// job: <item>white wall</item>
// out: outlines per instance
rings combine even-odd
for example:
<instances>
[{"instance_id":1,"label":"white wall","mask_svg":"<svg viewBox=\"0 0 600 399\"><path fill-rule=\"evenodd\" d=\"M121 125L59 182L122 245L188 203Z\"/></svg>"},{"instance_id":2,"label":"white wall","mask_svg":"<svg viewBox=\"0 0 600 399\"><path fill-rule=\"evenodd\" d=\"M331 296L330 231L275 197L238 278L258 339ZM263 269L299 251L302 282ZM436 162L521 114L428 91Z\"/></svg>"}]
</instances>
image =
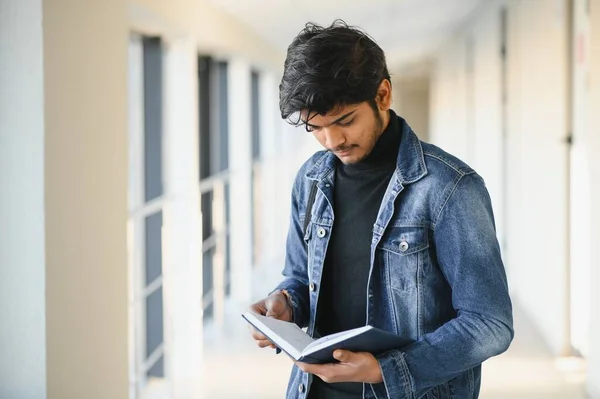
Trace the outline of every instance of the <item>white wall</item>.
<instances>
[{"instance_id":1,"label":"white wall","mask_svg":"<svg viewBox=\"0 0 600 399\"><path fill-rule=\"evenodd\" d=\"M0 398L26 398L37 399L46 397L45 278L44 207L44 143L42 1L7 0L0 2L0 121Z\"/></svg>"},{"instance_id":2,"label":"white wall","mask_svg":"<svg viewBox=\"0 0 600 399\"><path fill-rule=\"evenodd\" d=\"M406 119L407 122L417 134L421 140L427 141L429 136L429 79L427 76L401 77L396 77L392 76L393 97L392 108L397 114Z\"/></svg>"},{"instance_id":3,"label":"white wall","mask_svg":"<svg viewBox=\"0 0 600 399\"><path fill-rule=\"evenodd\" d=\"M471 162L468 151L467 107L465 62L466 56L466 39L462 34L451 40L439 53L432 70L430 93L430 141L441 147L466 162Z\"/></svg>"},{"instance_id":4,"label":"white wall","mask_svg":"<svg viewBox=\"0 0 600 399\"><path fill-rule=\"evenodd\" d=\"M502 93L501 22L501 2L493 2L488 8L484 10L467 34L472 58L468 67L469 81L468 90L470 115L468 116L469 156L472 165L485 180L493 204L498 238L504 244L505 228L504 224L503 181Z\"/></svg>"},{"instance_id":5,"label":"white wall","mask_svg":"<svg viewBox=\"0 0 600 399\"><path fill-rule=\"evenodd\" d=\"M570 304L571 328L571 341L574 349L585 357L589 356L589 325L591 313L591 253L592 249L591 232L591 213L592 209L591 190L590 159L594 158L595 154L589 152L591 132L589 128L589 112L594 109L589 106L590 81L589 58L589 21L586 4L587 0L576 0L574 4L573 17L573 50L572 86L573 116L573 142L571 147L570 160L570 268L571 300Z\"/></svg>"},{"instance_id":6,"label":"white wall","mask_svg":"<svg viewBox=\"0 0 600 399\"><path fill-rule=\"evenodd\" d=\"M600 398L600 259L600 246L594 245L592 249L591 273L592 295L591 301L590 354L588 361L588 386L592 399ZM589 133L587 146L589 157L591 183L591 204L593 204L591 211L591 243L600 243L600 193L600 159L597 155L600 151L600 112L589 112ZM588 106L590 110L597 110L600 105L600 0L591 0L590 11L591 36L590 71L590 89Z\"/></svg>"},{"instance_id":7,"label":"white wall","mask_svg":"<svg viewBox=\"0 0 600 399\"><path fill-rule=\"evenodd\" d=\"M569 237L565 233L567 229L567 147L564 140L567 134L567 41L566 11L556 7L556 2L536 2L520 1L509 3L509 36L508 51L509 73L508 105L509 109L508 205L508 263L514 296L539 328L554 354L564 353L568 344L567 249Z\"/></svg>"},{"instance_id":8,"label":"white wall","mask_svg":"<svg viewBox=\"0 0 600 399\"><path fill-rule=\"evenodd\" d=\"M501 142L501 68L500 45L500 1L494 1L480 11L473 20L458 33L438 55L433 71L431 87L431 141L469 164L479 172L485 180L492 199L499 236L502 232L503 206L501 193L502 183Z\"/></svg>"},{"instance_id":9,"label":"white wall","mask_svg":"<svg viewBox=\"0 0 600 399\"><path fill-rule=\"evenodd\" d=\"M127 56L128 34L126 8L123 0L108 0L94 3L63 0L44 0L45 106L46 252L47 390L50 399L108 398L123 399L128 397L127 228L128 151Z\"/></svg>"},{"instance_id":10,"label":"white wall","mask_svg":"<svg viewBox=\"0 0 600 399\"><path fill-rule=\"evenodd\" d=\"M481 8L468 25L444 46L439 54L432 78L431 130L433 142L472 165L485 179L492 198L500 239L505 233L507 245L503 249L512 295L539 328L555 354L564 351L567 337L567 295L566 274L568 238L565 233L567 227L566 164L567 148L563 141L567 131L566 97L567 83L566 54L566 15L559 2L510 1L508 17L509 36L508 51L508 123L506 179L507 183L507 202L503 203L503 170L501 146L502 140L500 31L500 8L504 2L494 1ZM507 218L502 217L505 207Z\"/></svg>"}]
</instances>

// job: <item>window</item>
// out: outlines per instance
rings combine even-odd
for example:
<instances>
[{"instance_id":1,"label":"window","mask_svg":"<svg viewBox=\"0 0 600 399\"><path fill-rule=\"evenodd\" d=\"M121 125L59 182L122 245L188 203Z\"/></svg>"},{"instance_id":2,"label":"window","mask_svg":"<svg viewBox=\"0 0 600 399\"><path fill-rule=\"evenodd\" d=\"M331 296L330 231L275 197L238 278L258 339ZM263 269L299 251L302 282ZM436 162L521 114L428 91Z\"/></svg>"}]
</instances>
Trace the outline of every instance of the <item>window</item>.
<instances>
[{"instance_id":1,"label":"window","mask_svg":"<svg viewBox=\"0 0 600 399\"><path fill-rule=\"evenodd\" d=\"M163 54L161 38L131 36L129 54L130 150L129 183L129 211L130 293L129 297L130 321L130 344L132 348L130 363L130 397L142 398L144 390L148 384L165 378L164 361L163 278L162 274L163 248L163 211L164 203L163 180L163 96L162 89L163 67Z\"/></svg>"},{"instance_id":2,"label":"window","mask_svg":"<svg viewBox=\"0 0 600 399\"><path fill-rule=\"evenodd\" d=\"M229 206L229 156L228 67L227 62L216 60L208 56L198 56L199 111L199 136L201 209L202 213L203 241L203 316L205 321L211 321L215 315L215 305L221 304L225 296L230 294L230 265L228 228L230 215Z\"/></svg>"},{"instance_id":3,"label":"window","mask_svg":"<svg viewBox=\"0 0 600 399\"><path fill-rule=\"evenodd\" d=\"M259 265L262 260L262 233L261 235L262 227L261 199L262 185L260 139L260 76L258 72L252 70L251 75L251 96L250 100L251 108L252 155L252 184L251 188L252 214L252 258L254 267Z\"/></svg>"}]
</instances>

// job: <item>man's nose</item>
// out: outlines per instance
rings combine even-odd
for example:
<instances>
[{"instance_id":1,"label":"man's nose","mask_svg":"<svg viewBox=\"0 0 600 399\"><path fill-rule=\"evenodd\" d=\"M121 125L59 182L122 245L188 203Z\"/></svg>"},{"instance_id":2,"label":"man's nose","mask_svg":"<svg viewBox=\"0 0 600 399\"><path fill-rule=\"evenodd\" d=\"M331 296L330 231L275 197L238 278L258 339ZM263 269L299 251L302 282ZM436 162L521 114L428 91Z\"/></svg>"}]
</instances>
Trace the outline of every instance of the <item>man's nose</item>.
<instances>
[{"instance_id":1,"label":"man's nose","mask_svg":"<svg viewBox=\"0 0 600 399\"><path fill-rule=\"evenodd\" d=\"M342 132L334 127L324 128L325 144L326 148L331 149L329 150L334 150L343 145L346 141L345 137Z\"/></svg>"}]
</instances>

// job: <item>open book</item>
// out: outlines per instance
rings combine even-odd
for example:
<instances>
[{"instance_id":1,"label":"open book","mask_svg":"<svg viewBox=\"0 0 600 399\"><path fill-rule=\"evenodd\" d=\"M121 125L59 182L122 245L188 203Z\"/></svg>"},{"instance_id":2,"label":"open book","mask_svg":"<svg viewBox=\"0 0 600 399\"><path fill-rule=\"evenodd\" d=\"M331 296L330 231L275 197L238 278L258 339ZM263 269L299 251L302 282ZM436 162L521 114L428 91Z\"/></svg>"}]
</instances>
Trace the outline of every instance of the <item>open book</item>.
<instances>
[{"instance_id":1,"label":"open book","mask_svg":"<svg viewBox=\"0 0 600 399\"><path fill-rule=\"evenodd\" d=\"M356 352L369 352L375 355L393 349L398 349L412 342L407 339L392 333L370 326L361 327L326 336L315 340L308 335L294 323L279 320L250 312L246 312L241 316L246 320L278 347L297 361L308 363L331 363L336 361L333 357L334 349L344 349Z\"/></svg>"}]
</instances>

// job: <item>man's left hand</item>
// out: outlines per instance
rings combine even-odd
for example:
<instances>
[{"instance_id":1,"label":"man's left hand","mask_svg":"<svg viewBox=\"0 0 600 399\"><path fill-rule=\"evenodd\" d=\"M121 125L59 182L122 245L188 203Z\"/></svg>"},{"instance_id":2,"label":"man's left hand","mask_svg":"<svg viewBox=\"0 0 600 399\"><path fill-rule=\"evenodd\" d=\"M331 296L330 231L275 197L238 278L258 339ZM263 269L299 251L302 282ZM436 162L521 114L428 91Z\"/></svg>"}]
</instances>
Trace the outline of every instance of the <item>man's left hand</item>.
<instances>
[{"instance_id":1,"label":"man's left hand","mask_svg":"<svg viewBox=\"0 0 600 399\"><path fill-rule=\"evenodd\" d=\"M295 362L302 371L316 375L326 383L349 382L361 382L375 384L383 381L379 364L375 357L371 353L363 352L351 352L347 350L338 350L334 351L333 356L340 363L320 364L311 364Z\"/></svg>"}]
</instances>

